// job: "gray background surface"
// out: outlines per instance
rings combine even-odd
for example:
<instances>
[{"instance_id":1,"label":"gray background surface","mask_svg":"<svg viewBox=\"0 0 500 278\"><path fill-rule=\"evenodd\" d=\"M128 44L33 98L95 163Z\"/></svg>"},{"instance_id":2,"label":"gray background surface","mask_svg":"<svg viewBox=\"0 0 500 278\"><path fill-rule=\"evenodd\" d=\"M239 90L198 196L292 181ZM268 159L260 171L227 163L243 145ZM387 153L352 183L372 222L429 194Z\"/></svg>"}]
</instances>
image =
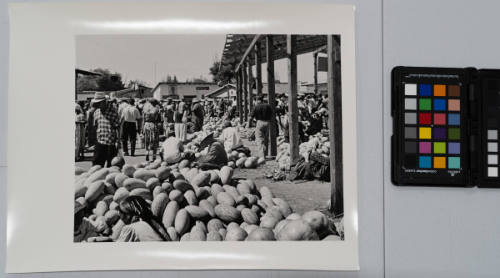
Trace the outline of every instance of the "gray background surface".
<instances>
[{"instance_id":1,"label":"gray background surface","mask_svg":"<svg viewBox=\"0 0 500 278\"><path fill-rule=\"evenodd\" d=\"M356 4L356 43L358 139L358 173L360 272L246 271L152 271L47 273L8 275L3 272L5 261L5 236L6 144L8 57L8 24L7 1L2 1L0 8L0 239L0 277L191 277L384 277L485 277L500 277L500 190L482 189L404 188L392 186L390 182L390 162L389 139L391 133L390 120L390 71L395 65L500 67L500 40L498 36L500 1L419 0L380 0L348 1L336 2ZM36 145L36 135L32 141Z\"/></svg>"}]
</instances>

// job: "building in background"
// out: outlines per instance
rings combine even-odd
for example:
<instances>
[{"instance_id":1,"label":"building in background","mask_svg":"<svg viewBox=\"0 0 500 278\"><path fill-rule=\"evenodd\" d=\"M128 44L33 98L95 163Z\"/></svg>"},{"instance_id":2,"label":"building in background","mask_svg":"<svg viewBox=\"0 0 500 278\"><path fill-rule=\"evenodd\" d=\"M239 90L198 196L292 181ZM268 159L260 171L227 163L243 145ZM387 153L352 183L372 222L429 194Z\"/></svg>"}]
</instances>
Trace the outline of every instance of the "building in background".
<instances>
[{"instance_id":1,"label":"building in background","mask_svg":"<svg viewBox=\"0 0 500 278\"><path fill-rule=\"evenodd\" d=\"M168 98L183 100L190 100L197 99L201 100L204 96L215 90L220 88L217 84L213 83L181 82L159 82L152 90L152 96L157 99L160 100Z\"/></svg>"}]
</instances>

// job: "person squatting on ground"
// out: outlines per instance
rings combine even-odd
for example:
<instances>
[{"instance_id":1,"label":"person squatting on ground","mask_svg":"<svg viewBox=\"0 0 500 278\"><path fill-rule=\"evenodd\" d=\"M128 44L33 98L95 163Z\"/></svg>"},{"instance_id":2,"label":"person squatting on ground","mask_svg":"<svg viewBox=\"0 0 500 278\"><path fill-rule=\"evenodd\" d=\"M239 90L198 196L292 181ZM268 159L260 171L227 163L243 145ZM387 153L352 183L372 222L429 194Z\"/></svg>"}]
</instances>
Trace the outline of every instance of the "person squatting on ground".
<instances>
[{"instance_id":1,"label":"person squatting on ground","mask_svg":"<svg viewBox=\"0 0 500 278\"><path fill-rule=\"evenodd\" d=\"M130 141L131 156L135 156L135 152L137 133L138 128L140 125L141 115L139 111L135 106L134 99L129 99L126 105L122 108L120 113L122 125L122 144L124 155L129 156L128 149L128 141Z\"/></svg>"},{"instance_id":2,"label":"person squatting on ground","mask_svg":"<svg viewBox=\"0 0 500 278\"><path fill-rule=\"evenodd\" d=\"M250 115L248 122L248 127L253 119L257 121L255 129L255 139L258 146L258 157L266 157L268 147L269 139L269 129L273 111L270 105L262 101L264 100L263 96L258 96L257 104L254 109Z\"/></svg>"},{"instance_id":3,"label":"person squatting on ground","mask_svg":"<svg viewBox=\"0 0 500 278\"><path fill-rule=\"evenodd\" d=\"M206 154L199 157L195 164L198 165L201 170L218 169L226 165L227 165L228 161L227 154L224 148L224 145L213 137L213 133L209 133L204 136L201 141L199 145L199 149L200 151L208 148Z\"/></svg>"},{"instance_id":4,"label":"person squatting on ground","mask_svg":"<svg viewBox=\"0 0 500 278\"><path fill-rule=\"evenodd\" d=\"M95 112L93 114L94 121L96 128L96 133L97 141L95 149L93 165L99 165L104 167L107 162L107 167L111 167L111 161L117 154L117 144L119 124L120 124L118 112L112 104L108 102L104 93L100 92L96 92L93 101L96 108Z\"/></svg>"}]
</instances>

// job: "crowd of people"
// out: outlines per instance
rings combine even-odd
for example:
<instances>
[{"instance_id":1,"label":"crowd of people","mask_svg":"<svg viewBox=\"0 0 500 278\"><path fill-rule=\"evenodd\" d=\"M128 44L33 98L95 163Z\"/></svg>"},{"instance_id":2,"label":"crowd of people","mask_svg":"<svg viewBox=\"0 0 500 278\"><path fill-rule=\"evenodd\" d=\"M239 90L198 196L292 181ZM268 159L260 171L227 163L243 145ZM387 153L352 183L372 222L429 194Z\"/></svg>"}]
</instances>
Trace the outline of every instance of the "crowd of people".
<instances>
[{"instance_id":1,"label":"crowd of people","mask_svg":"<svg viewBox=\"0 0 500 278\"><path fill-rule=\"evenodd\" d=\"M123 151L122 156L135 156L137 145L145 149L146 153L145 160L152 161L156 159L160 152L168 151L164 144L160 145L162 141L167 142L167 138L174 138L181 144L188 142L188 134L201 131L206 118L223 118L228 122L227 127L232 127L230 122L236 115L236 104L227 100L209 101L194 99L190 102L177 100L169 98L159 101L154 98L143 99L125 98L120 99L109 97L101 92L96 92L94 98L90 100L77 102L75 109L75 161L84 159L85 151L93 151L93 165L110 165L112 159L118 154L119 150ZM227 146L230 141L237 141L233 132L227 131L222 135L226 138L222 140ZM232 142L233 146L239 142Z\"/></svg>"},{"instance_id":2,"label":"crowd of people","mask_svg":"<svg viewBox=\"0 0 500 278\"><path fill-rule=\"evenodd\" d=\"M154 161L163 149L160 143L171 137L175 138L180 142L185 144L188 140L188 134L201 131L206 119L224 119L224 131L219 138L227 150L229 146L235 147L241 144L238 131L231 122L234 118L238 117L236 102L228 99L221 99L212 101L194 99L189 102L169 98L159 101L153 98L145 99L124 98L120 99L109 97L101 92L96 92L94 98L88 101L81 101L76 104L75 113L76 137L75 146L75 158L78 162L84 158L85 151L93 151L93 164L105 165L122 150L122 156L135 156L137 145L145 149L146 153L145 161ZM298 96L298 106L299 112L298 116L299 138L300 142L306 142L310 136L327 129L327 121L328 113L326 96L310 94L306 96ZM254 136L258 147L257 157L266 157L268 152L269 138L269 131L271 127L272 109L263 96L258 96L255 101L253 110L249 114L246 128L255 128ZM276 128L277 134L283 137L284 142L289 142L289 122L288 99L286 95L282 95L278 99L275 106Z\"/></svg>"}]
</instances>

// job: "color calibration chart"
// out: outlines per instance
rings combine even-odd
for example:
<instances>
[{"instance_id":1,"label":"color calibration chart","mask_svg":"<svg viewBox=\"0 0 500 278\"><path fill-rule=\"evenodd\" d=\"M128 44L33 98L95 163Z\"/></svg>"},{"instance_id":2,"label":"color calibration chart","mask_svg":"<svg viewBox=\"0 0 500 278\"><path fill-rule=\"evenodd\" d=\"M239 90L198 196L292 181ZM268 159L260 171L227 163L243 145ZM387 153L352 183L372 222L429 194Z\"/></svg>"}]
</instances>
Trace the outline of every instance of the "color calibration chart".
<instances>
[{"instance_id":1,"label":"color calibration chart","mask_svg":"<svg viewBox=\"0 0 500 278\"><path fill-rule=\"evenodd\" d=\"M404 145L405 152L404 165L406 169L440 169L459 170L461 166L461 99L460 101L461 88L459 84L406 83L404 85L404 136L405 140Z\"/></svg>"}]
</instances>

